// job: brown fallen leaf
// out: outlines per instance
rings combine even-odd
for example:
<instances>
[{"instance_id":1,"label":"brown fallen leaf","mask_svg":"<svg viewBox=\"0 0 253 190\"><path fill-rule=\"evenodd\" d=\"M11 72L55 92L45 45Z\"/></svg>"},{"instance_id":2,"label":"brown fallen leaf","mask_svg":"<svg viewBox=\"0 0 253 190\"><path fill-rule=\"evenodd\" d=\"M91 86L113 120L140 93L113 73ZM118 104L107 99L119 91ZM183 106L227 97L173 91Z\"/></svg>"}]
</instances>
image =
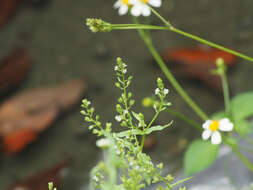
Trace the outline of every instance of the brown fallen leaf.
<instances>
[{"instance_id":1,"label":"brown fallen leaf","mask_svg":"<svg viewBox=\"0 0 253 190\"><path fill-rule=\"evenodd\" d=\"M22 1L25 1L23 0L0 0L0 28L6 23L7 23L10 18L15 14L16 10Z\"/></svg>"},{"instance_id":2,"label":"brown fallen leaf","mask_svg":"<svg viewBox=\"0 0 253 190\"><path fill-rule=\"evenodd\" d=\"M236 57L229 53L216 49L212 48L196 47L189 47L187 48L181 48L169 49L163 52L161 55L164 60L173 70L177 74L183 75L183 76L200 80L209 86L219 91L223 90L222 89L221 81L219 76L213 75L210 72L211 70L216 68L215 62L217 58L223 58L227 66L230 67L236 64Z\"/></svg>"},{"instance_id":3,"label":"brown fallen leaf","mask_svg":"<svg viewBox=\"0 0 253 190\"><path fill-rule=\"evenodd\" d=\"M48 184L49 182L53 182L55 186L56 187L60 185L61 185L62 181L66 174L66 170L69 164L69 160L66 160L61 163L39 172L34 175L27 178L22 181L19 182L14 185L10 186L7 190L48 190Z\"/></svg>"},{"instance_id":4,"label":"brown fallen leaf","mask_svg":"<svg viewBox=\"0 0 253 190\"><path fill-rule=\"evenodd\" d=\"M0 94L2 94L21 83L23 80L27 75L31 64L31 60L29 55L26 50L22 49L18 49L14 51L0 62Z\"/></svg>"},{"instance_id":5,"label":"brown fallen leaf","mask_svg":"<svg viewBox=\"0 0 253 190\"><path fill-rule=\"evenodd\" d=\"M65 112L75 104L79 100L85 89L85 84L83 80L73 80L56 87L42 88L38 88L27 90L9 99L0 106L0 136L2 140L2 150L5 154L9 154L19 152L27 145L36 140L39 134L50 126L60 114Z\"/></svg>"}]
</instances>

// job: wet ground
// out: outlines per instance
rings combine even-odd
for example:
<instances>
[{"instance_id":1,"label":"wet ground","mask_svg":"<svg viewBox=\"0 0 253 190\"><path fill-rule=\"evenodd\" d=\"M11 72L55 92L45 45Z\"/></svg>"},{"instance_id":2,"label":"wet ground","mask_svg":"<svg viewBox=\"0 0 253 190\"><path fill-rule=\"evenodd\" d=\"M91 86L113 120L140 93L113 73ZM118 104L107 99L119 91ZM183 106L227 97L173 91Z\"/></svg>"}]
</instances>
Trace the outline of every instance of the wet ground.
<instances>
[{"instance_id":1,"label":"wet ground","mask_svg":"<svg viewBox=\"0 0 253 190\"><path fill-rule=\"evenodd\" d=\"M72 1L66 0L54 0L42 9L35 9L29 6L22 6L14 18L0 32L0 58L16 47L26 47L32 56L33 66L28 78L18 90L45 85L53 85L74 78L86 78L89 88L85 96L89 98L94 104L103 121L114 120L114 106L119 92L113 85L113 68L116 56L121 56L128 64L129 70L134 76L132 88L137 101L136 110L144 112L147 118L152 118L152 110L142 108L140 102L142 98L153 93L157 76L163 76L161 72L153 65L153 61L147 50L135 31L125 31L94 34L89 31L84 24L87 17L100 17L113 23L128 23L131 19L127 17L119 17L116 11L112 9L113 1L107 1L95 0L91 1L79 0ZM62 190L73 189L79 189L87 183L89 171L99 158L100 153L94 144L96 138L89 133L79 113L79 105L73 111L56 122L50 129L43 133L38 141L16 156L2 157L0 164L0 189L5 189L11 184L44 168L49 167L67 157L72 157L74 161L70 168L68 176L65 180ZM252 0L225 0L217 2L210 0L197 0L193 2L181 0L169 0L164 2L161 13L173 23L176 27L248 54L253 56L253 23ZM180 159L182 155L174 146L183 138L189 139L200 134L188 128L183 122L175 120L173 129L154 135L160 138L157 147L150 152L153 158L170 164L175 160L174 168L180 167L181 163ZM223 108L222 99L217 93L198 83L183 79L179 79L187 91L208 114L210 114ZM229 76L232 87L232 95L248 90L252 90L253 72L253 64L240 60L240 64ZM154 41L159 51L169 47L176 47L196 45L193 41L172 33L156 31L152 33L154 37ZM167 82L167 87L171 90L170 97L174 108L183 112L197 119L192 112L171 87ZM172 120L171 116L164 114L157 121L161 122ZM158 20L152 17L152 23L159 24Z\"/></svg>"}]
</instances>

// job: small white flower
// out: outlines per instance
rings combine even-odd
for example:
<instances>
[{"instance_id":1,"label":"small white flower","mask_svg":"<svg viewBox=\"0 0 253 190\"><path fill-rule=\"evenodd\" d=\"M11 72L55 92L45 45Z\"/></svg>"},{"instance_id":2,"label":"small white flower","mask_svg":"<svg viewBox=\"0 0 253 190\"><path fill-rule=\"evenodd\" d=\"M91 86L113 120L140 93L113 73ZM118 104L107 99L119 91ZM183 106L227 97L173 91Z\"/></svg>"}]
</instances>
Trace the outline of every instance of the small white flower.
<instances>
[{"instance_id":1,"label":"small white flower","mask_svg":"<svg viewBox=\"0 0 253 190\"><path fill-rule=\"evenodd\" d=\"M147 5L150 5L154 7L160 7L162 2L160 1L162 0L140 0L136 1L133 5L132 10L131 8L131 13L133 16L137 16L137 17L141 15L146 16L150 16L151 12L150 7Z\"/></svg>"},{"instance_id":2,"label":"small white flower","mask_svg":"<svg viewBox=\"0 0 253 190\"><path fill-rule=\"evenodd\" d=\"M104 138L100 139L96 141L96 145L101 148L106 148L110 146L111 145L111 141L107 138Z\"/></svg>"},{"instance_id":3,"label":"small white flower","mask_svg":"<svg viewBox=\"0 0 253 190\"><path fill-rule=\"evenodd\" d=\"M127 14L128 10L130 6L130 4L129 0L117 0L114 4L114 6L112 6L116 9L119 9L118 12L120 16Z\"/></svg>"},{"instance_id":4,"label":"small white flower","mask_svg":"<svg viewBox=\"0 0 253 190\"><path fill-rule=\"evenodd\" d=\"M234 127L232 122L230 122L228 118L224 118L220 120L208 120L201 126L205 129L204 130L202 134L202 138L203 140L207 140L210 136L211 138L211 143L214 144L220 144L222 142L222 138L220 133L219 130L222 131L228 132L233 130L233 126Z\"/></svg>"},{"instance_id":5,"label":"small white flower","mask_svg":"<svg viewBox=\"0 0 253 190\"><path fill-rule=\"evenodd\" d=\"M164 93L166 96L169 92L169 90L165 88L164 89Z\"/></svg>"},{"instance_id":6,"label":"small white flower","mask_svg":"<svg viewBox=\"0 0 253 190\"><path fill-rule=\"evenodd\" d=\"M124 63L122 64L124 68L128 66Z\"/></svg>"},{"instance_id":7,"label":"small white flower","mask_svg":"<svg viewBox=\"0 0 253 190\"><path fill-rule=\"evenodd\" d=\"M99 178L95 175L93 178L94 181L97 182L99 181Z\"/></svg>"},{"instance_id":8,"label":"small white flower","mask_svg":"<svg viewBox=\"0 0 253 190\"><path fill-rule=\"evenodd\" d=\"M128 110L124 110L123 113L126 114L128 113Z\"/></svg>"},{"instance_id":9,"label":"small white flower","mask_svg":"<svg viewBox=\"0 0 253 190\"><path fill-rule=\"evenodd\" d=\"M87 105L90 105L92 103L89 101L87 101Z\"/></svg>"},{"instance_id":10,"label":"small white flower","mask_svg":"<svg viewBox=\"0 0 253 190\"><path fill-rule=\"evenodd\" d=\"M124 69L123 72L125 75L127 71L127 69Z\"/></svg>"},{"instance_id":11,"label":"small white flower","mask_svg":"<svg viewBox=\"0 0 253 190\"><path fill-rule=\"evenodd\" d=\"M115 118L116 121L120 122L122 119L120 115L116 115Z\"/></svg>"},{"instance_id":12,"label":"small white flower","mask_svg":"<svg viewBox=\"0 0 253 190\"><path fill-rule=\"evenodd\" d=\"M117 66L115 66L114 69L116 71L120 68Z\"/></svg>"},{"instance_id":13,"label":"small white flower","mask_svg":"<svg viewBox=\"0 0 253 190\"><path fill-rule=\"evenodd\" d=\"M159 88L156 88L155 90L155 94L158 95L160 91Z\"/></svg>"}]
</instances>

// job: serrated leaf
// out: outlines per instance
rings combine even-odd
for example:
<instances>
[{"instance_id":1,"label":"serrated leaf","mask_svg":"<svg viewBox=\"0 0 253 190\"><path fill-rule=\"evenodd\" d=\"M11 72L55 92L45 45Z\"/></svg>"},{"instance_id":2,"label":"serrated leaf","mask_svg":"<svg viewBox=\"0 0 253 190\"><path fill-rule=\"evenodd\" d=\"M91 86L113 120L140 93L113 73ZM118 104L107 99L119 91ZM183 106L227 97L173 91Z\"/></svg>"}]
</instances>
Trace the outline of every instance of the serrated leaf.
<instances>
[{"instance_id":1,"label":"serrated leaf","mask_svg":"<svg viewBox=\"0 0 253 190\"><path fill-rule=\"evenodd\" d=\"M193 141L189 146L184 156L184 168L186 176L189 176L201 171L202 171L210 166L215 160L217 156L218 150L219 145L213 145L209 142L211 141L204 141L200 139Z\"/></svg>"},{"instance_id":2,"label":"serrated leaf","mask_svg":"<svg viewBox=\"0 0 253 190\"><path fill-rule=\"evenodd\" d=\"M245 118L253 115L253 92L245 92L247 93L243 93L236 96L231 100L231 107L233 115L236 120L244 119Z\"/></svg>"}]
</instances>

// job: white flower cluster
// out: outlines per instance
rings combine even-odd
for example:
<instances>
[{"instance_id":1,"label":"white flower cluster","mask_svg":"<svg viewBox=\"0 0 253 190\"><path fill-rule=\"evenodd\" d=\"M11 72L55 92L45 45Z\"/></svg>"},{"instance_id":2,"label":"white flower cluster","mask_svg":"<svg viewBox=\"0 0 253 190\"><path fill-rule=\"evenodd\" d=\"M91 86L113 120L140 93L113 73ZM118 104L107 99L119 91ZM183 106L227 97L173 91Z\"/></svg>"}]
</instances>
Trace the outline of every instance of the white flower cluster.
<instances>
[{"instance_id":1,"label":"white flower cluster","mask_svg":"<svg viewBox=\"0 0 253 190\"><path fill-rule=\"evenodd\" d=\"M164 95L167 95L169 92L169 90L165 88L163 90ZM160 89L158 88L155 89L155 93L157 96L160 92Z\"/></svg>"},{"instance_id":2,"label":"white flower cluster","mask_svg":"<svg viewBox=\"0 0 253 190\"><path fill-rule=\"evenodd\" d=\"M122 64L123 68L123 71L122 71L125 75L127 71L126 67L128 66L124 63ZM114 71L120 71L120 67L118 65L114 67Z\"/></svg>"},{"instance_id":3,"label":"white flower cluster","mask_svg":"<svg viewBox=\"0 0 253 190\"><path fill-rule=\"evenodd\" d=\"M119 15L124 15L128 13L128 10L130 10L130 12L132 15L137 17L142 15L143 16L150 16L151 12L150 7L148 6L159 7L160 7L162 3L161 0L117 0L114 5L114 8L119 10L118 11Z\"/></svg>"}]
</instances>

